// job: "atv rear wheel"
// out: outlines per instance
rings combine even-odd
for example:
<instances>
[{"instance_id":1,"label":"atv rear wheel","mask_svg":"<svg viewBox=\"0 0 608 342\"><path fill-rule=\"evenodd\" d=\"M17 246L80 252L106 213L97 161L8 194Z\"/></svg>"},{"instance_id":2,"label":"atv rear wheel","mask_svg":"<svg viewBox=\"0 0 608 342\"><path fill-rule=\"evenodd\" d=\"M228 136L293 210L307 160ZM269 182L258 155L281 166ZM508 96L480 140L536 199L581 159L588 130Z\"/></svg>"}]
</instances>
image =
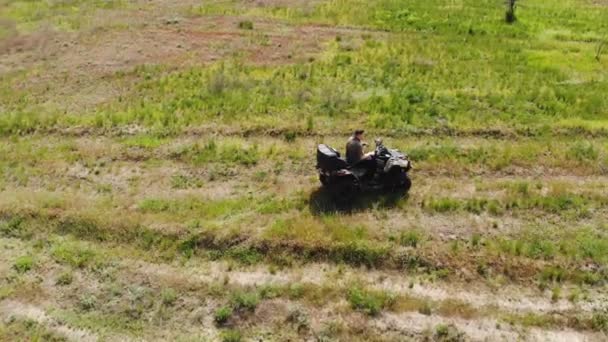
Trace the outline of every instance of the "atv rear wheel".
<instances>
[{"instance_id":1,"label":"atv rear wheel","mask_svg":"<svg viewBox=\"0 0 608 342\"><path fill-rule=\"evenodd\" d=\"M337 201L343 203L352 201L355 196L359 190L359 185L357 179L349 177L339 177L335 182L331 184L330 191L333 198Z\"/></svg>"}]
</instances>

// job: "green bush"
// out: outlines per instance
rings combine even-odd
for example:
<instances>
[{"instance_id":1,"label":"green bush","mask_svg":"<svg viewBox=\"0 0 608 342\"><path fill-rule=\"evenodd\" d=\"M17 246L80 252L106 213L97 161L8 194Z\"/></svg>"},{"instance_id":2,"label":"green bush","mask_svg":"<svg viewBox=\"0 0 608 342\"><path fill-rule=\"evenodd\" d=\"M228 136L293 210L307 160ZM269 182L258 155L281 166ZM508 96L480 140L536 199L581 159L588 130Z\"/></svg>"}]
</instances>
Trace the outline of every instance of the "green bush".
<instances>
[{"instance_id":1,"label":"green bush","mask_svg":"<svg viewBox=\"0 0 608 342\"><path fill-rule=\"evenodd\" d=\"M34 259L30 256L22 256L18 258L17 258L13 266L13 267L17 272L22 273L29 272L27 271L31 270L34 264Z\"/></svg>"}]
</instances>

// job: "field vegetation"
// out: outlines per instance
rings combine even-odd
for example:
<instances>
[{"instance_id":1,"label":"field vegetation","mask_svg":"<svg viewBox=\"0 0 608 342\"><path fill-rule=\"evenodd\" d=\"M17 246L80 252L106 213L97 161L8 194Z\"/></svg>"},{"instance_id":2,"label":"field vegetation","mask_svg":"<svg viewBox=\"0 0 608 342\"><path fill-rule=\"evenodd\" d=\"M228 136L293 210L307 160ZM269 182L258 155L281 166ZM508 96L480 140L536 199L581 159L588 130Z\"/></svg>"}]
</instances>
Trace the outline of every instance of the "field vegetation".
<instances>
[{"instance_id":1,"label":"field vegetation","mask_svg":"<svg viewBox=\"0 0 608 342\"><path fill-rule=\"evenodd\" d=\"M513 23L505 22L507 6L499 0L295 0L79 1L0 1L0 340L64 341L178 340L183 341L315 340L320 341L605 340L608 328L608 62L605 49L608 30L608 2L597 0L518 0ZM361 195L349 206L335 204L320 186L315 169L315 147L320 142L342 149L351 130L363 126L369 140L381 135L387 145L407 152L414 163L412 189L405 197L373 193Z\"/></svg>"}]
</instances>

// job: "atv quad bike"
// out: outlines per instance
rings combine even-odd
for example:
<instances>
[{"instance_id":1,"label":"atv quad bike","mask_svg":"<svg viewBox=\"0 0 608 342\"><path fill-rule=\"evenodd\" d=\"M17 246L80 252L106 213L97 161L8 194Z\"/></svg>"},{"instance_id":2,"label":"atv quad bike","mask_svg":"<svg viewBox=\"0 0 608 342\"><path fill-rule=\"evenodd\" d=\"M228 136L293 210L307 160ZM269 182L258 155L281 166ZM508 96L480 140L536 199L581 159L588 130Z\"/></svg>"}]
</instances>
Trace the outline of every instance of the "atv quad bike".
<instances>
[{"instance_id":1,"label":"atv quad bike","mask_svg":"<svg viewBox=\"0 0 608 342\"><path fill-rule=\"evenodd\" d=\"M317 152L317 168L321 183L337 201L347 202L353 199L360 191L373 190L401 191L407 192L411 186L411 181L407 174L411 167L411 163L406 155L394 149L389 149L384 146L381 139L375 139L376 146L371 161L362 161L350 166L341 156L338 151L325 144L318 145Z\"/></svg>"}]
</instances>

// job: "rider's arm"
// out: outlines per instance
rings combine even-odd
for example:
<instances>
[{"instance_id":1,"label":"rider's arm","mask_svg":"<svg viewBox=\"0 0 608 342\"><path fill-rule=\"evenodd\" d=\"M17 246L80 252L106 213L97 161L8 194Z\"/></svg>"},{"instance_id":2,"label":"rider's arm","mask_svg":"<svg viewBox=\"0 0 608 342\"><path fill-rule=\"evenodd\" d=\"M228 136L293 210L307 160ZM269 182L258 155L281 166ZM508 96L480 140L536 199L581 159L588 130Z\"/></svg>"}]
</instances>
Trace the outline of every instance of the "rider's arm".
<instances>
[{"instance_id":1,"label":"rider's arm","mask_svg":"<svg viewBox=\"0 0 608 342\"><path fill-rule=\"evenodd\" d=\"M365 153L363 152L363 148L368 146L368 144L364 142L362 142L361 145L362 146L361 151L361 159L369 160L374 154L374 152L373 151Z\"/></svg>"}]
</instances>

